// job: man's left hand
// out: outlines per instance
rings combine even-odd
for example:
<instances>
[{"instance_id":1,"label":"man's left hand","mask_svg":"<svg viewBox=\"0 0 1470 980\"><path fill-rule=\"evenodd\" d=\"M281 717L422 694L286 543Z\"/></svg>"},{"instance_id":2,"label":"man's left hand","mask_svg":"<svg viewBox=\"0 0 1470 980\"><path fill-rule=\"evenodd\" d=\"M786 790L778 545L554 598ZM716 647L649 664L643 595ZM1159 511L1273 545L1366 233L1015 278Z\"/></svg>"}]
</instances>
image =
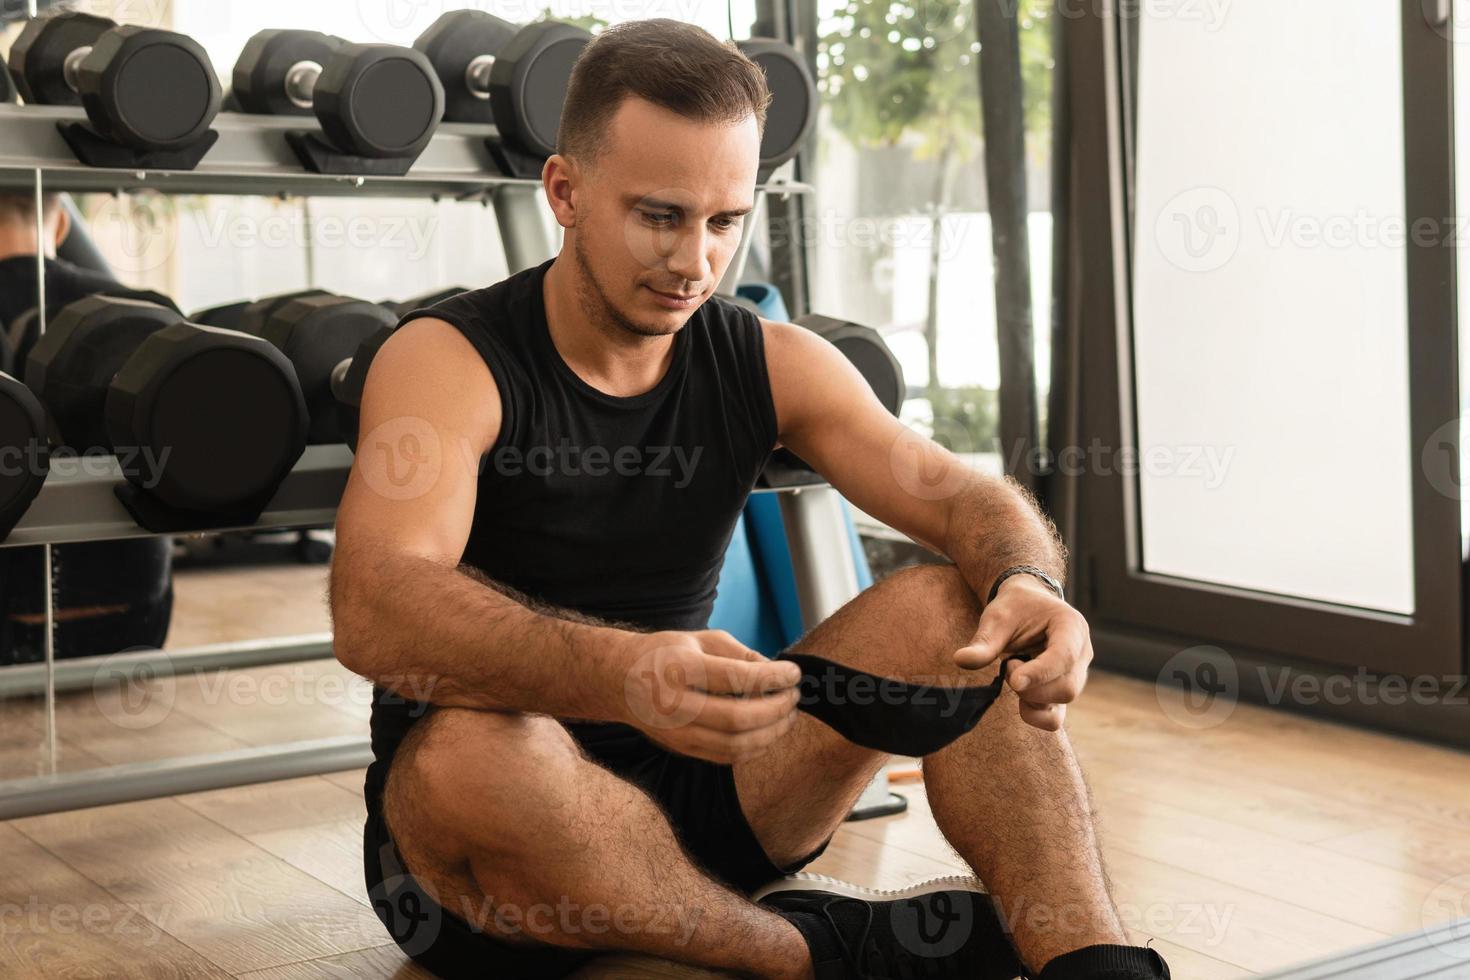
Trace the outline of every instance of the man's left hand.
<instances>
[{"instance_id":1,"label":"man's left hand","mask_svg":"<svg viewBox=\"0 0 1470 980\"><path fill-rule=\"evenodd\" d=\"M982 612L974 639L955 653L955 664L966 669L981 669L1004 656L1041 648L1041 652L1025 663L1007 668L1007 684L1020 696L1020 715L1026 723L1045 731L1061 730L1067 705L1082 692L1093 653L1088 624L1081 614L1053 593L1042 581L1024 573L1006 578L995 597Z\"/></svg>"}]
</instances>

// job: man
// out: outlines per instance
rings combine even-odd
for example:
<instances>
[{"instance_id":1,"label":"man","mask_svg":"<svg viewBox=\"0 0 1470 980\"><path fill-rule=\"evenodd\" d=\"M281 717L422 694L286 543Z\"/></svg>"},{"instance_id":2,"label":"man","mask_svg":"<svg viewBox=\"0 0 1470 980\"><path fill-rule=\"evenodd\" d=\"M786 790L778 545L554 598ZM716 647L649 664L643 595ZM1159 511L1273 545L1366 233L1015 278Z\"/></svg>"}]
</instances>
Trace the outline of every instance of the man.
<instances>
[{"instance_id":1,"label":"man","mask_svg":"<svg viewBox=\"0 0 1470 980\"><path fill-rule=\"evenodd\" d=\"M378 354L366 383L358 457L339 511L331 594L337 657L377 684L364 853L373 905L403 949L439 976L561 976L602 949L632 950L743 975L780 978L954 976L1072 978L1168 977L1156 953L1130 946L1107 892L1082 777L1060 728L1091 656L1086 623L1051 588L1064 563L1054 530L1016 488L978 474L892 419L837 350L802 327L762 320L714 296L751 210L767 93L762 73L734 49L689 26L658 19L611 28L588 45L572 75L557 146L543 173L544 191L566 238L554 261L409 317ZM706 625L730 531L761 468L778 443L796 451L859 507L950 556L955 565L902 570L864 592L798 642L795 649L882 678L970 685L992 682L1009 652L1046 648L1008 673L1008 689L974 729L924 758L927 791L938 827L991 890L1003 919L963 881L887 895L809 879L750 900L746 896L815 858L886 759L799 710L796 665L764 658Z\"/></svg>"},{"instance_id":2,"label":"man","mask_svg":"<svg viewBox=\"0 0 1470 980\"><path fill-rule=\"evenodd\" d=\"M0 548L0 664L37 661L44 657L45 588L53 590L53 652L57 659L102 654L128 649L161 647L167 634L172 610L171 541L166 536L60 545L52 548L52 579L45 582L42 547ZM100 292L173 305L157 293L129 289L105 273L75 265L56 256L71 230L71 217L56 193L43 195L42 234L38 240L34 195L23 193L0 193L0 328L9 334L17 352L16 373L23 378L25 356L37 337L24 331L23 313L37 306L37 252L44 255L46 304L50 317L69 303ZM68 447L79 453L93 447Z\"/></svg>"}]
</instances>

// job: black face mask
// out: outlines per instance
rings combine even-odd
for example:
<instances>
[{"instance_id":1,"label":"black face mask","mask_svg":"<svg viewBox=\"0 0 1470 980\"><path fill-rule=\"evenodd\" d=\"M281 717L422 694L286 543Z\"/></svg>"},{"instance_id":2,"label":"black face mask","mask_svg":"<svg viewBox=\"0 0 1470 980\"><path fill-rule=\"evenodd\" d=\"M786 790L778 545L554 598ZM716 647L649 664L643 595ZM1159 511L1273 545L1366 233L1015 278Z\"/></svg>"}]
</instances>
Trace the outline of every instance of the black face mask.
<instances>
[{"instance_id":1,"label":"black face mask","mask_svg":"<svg viewBox=\"0 0 1470 980\"><path fill-rule=\"evenodd\" d=\"M817 656L784 652L775 659L794 661L801 670L799 708L834 729L854 744L895 755L924 756L944 748L974 728L989 706L1000 696L1009 664L1030 659L1030 655L1014 655L1004 660L993 682L983 685L920 685L865 673Z\"/></svg>"}]
</instances>

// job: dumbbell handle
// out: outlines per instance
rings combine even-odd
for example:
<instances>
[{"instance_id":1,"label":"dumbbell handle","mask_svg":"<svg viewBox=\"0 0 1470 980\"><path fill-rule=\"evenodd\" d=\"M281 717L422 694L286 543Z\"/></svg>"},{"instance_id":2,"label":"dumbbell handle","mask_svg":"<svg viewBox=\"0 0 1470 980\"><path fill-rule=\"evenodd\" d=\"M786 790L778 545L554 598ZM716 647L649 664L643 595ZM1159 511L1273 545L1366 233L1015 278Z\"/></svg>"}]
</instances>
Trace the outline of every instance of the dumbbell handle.
<instances>
[{"instance_id":1,"label":"dumbbell handle","mask_svg":"<svg viewBox=\"0 0 1470 980\"><path fill-rule=\"evenodd\" d=\"M304 109L312 108L314 91L317 82L323 70L323 66L317 62L306 60L292 65L286 74L284 86L286 95L294 105Z\"/></svg>"},{"instance_id":2,"label":"dumbbell handle","mask_svg":"<svg viewBox=\"0 0 1470 980\"><path fill-rule=\"evenodd\" d=\"M482 54L472 59L466 69L465 76L466 87L475 98L487 101L490 97L490 76L496 57L492 54Z\"/></svg>"},{"instance_id":3,"label":"dumbbell handle","mask_svg":"<svg viewBox=\"0 0 1470 980\"><path fill-rule=\"evenodd\" d=\"M346 389L345 381L346 375L352 364L352 358L348 358L339 362L331 373L329 385L334 397L338 402L356 407L357 399L350 396Z\"/></svg>"},{"instance_id":4,"label":"dumbbell handle","mask_svg":"<svg viewBox=\"0 0 1470 980\"><path fill-rule=\"evenodd\" d=\"M81 63L94 50L90 45L74 49L67 54L63 62L63 77L66 84L74 91L79 91L78 75Z\"/></svg>"}]
</instances>

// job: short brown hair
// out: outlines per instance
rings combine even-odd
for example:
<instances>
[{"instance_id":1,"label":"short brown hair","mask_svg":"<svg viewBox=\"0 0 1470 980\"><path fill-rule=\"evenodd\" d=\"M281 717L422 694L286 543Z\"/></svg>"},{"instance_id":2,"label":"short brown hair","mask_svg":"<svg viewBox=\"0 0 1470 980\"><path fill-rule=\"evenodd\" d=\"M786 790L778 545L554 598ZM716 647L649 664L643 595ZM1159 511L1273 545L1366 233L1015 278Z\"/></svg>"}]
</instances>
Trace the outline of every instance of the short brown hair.
<instances>
[{"instance_id":1,"label":"short brown hair","mask_svg":"<svg viewBox=\"0 0 1470 980\"><path fill-rule=\"evenodd\" d=\"M606 137L608 122L627 96L636 96L695 121L735 123L753 114L762 133L770 96L763 71L732 43L720 42L702 28L675 20L659 18L629 22L611 27L589 42L573 68L558 132L557 152L565 156L594 160Z\"/></svg>"},{"instance_id":2,"label":"short brown hair","mask_svg":"<svg viewBox=\"0 0 1470 980\"><path fill-rule=\"evenodd\" d=\"M27 222L34 223L36 219L34 191L8 191L0 192L0 223L11 222ZM42 192L42 205L45 218L50 218L60 204L60 196L58 192Z\"/></svg>"}]
</instances>

